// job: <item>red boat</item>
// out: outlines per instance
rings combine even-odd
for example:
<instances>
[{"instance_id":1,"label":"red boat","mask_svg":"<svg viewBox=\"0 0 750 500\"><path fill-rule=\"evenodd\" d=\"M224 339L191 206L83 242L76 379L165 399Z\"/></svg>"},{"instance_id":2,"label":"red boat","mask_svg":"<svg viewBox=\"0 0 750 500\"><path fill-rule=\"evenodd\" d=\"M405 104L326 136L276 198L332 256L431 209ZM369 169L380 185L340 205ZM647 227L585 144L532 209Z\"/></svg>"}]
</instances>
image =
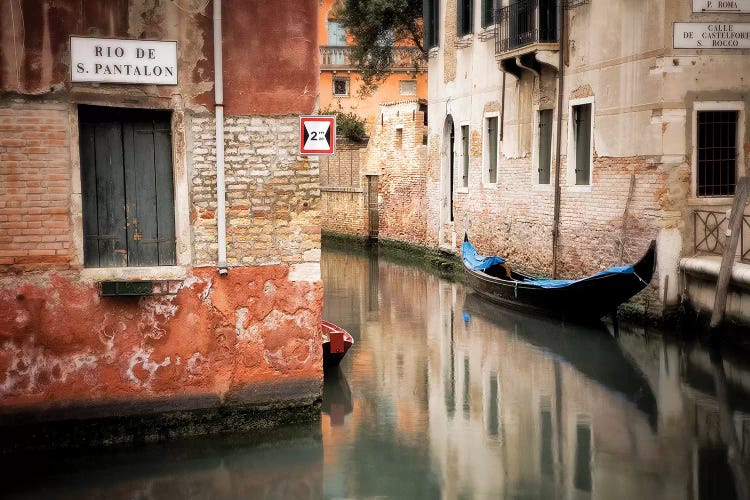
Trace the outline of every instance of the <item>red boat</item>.
<instances>
[{"instance_id":1,"label":"red boat","mask_svg":"<svg viewBox=\"0 0 750 500\"><path fill-rule=\"evenodd\" d=\"M323 363L325 368L338 366L341 360L354 342L352 336L344 329L332 323L326 321L322 321Z\"/></svg>"}]
</instances>

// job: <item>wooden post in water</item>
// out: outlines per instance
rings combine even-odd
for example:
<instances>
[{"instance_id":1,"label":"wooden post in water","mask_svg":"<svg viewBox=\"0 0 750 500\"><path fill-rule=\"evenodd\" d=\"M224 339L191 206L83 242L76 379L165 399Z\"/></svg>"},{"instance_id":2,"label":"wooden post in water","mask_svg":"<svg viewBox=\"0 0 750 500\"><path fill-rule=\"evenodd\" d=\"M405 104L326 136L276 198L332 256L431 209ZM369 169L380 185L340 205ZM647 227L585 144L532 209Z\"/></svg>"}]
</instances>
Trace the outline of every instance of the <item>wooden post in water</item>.
<instances>
[{"instance_id":1,"label":"wooden post in water","mask_svg":"<svg viewBox=\"0 0 750 500\"><path fill-rule=\"evenodd\" d=\"M723 321L726 307L727 296L730 278L743 221L744 211L748 196L748 185L750 178L746 177L741 177L736 186L730 218L728 224L727 237L716 287L716 292L713 310L710 322L710 328L712 331L719 327Z\"/></svg>"}]
</instances>

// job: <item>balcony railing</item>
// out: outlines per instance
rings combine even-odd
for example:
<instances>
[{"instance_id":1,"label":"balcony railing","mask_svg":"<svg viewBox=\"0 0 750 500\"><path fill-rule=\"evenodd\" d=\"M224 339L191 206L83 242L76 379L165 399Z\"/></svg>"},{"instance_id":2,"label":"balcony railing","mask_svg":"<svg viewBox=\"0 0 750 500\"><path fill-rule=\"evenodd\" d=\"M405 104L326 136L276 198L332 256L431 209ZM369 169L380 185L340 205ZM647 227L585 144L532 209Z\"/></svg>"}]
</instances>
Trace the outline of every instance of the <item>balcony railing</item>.
<instances>
[{"instance_id":1,"label":"balcony railing","mask_svg":"<svg viewBox=\"0 0 750 500\"><path fill-rule=\"evenodd\" d=\"M703 210L694 210L694 249L696 253L705 253L722 255L724 250L725 235L728 227L728 220L726 217L726 212ZM750 263L750 216L743 215L740 238L740 261Z\"/></svg>"},{"instance_id":2,"label":"balcony railing","mask_svg":"<svg viewBox=\"0 0 750 500\"><path fill-rule=\"evenodd\" d=\"M495 11L495 37L496 43L495 50L496 54L512 51L528 45L540 43L558 43L557 24L557 2L562 0L521 0L510 5Z\"/></svg>"},{"instance_id":3,"label":"balcony railing","mask_svg":"<svg viewBox=\"0 0 750 500\"><path fill-rule=\"evenodd\" d=\"M347 46L320 46L321 59L320 64L322 69L357 69L353 55L353 47ZM420 50L416 47L393 47L391 53L391 69L396 70L417 69L422 70L426 70L426 62Z\"/></svg>"}]
</instances>

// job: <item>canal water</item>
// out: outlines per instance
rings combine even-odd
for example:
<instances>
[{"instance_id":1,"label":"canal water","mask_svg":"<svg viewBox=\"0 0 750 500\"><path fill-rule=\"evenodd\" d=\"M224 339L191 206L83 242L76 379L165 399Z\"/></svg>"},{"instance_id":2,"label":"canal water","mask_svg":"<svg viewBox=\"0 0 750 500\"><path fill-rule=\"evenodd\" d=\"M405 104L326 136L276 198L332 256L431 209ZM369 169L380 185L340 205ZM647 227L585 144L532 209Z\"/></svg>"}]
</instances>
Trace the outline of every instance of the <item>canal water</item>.
<instances>
[{"instance_id":1,"label":"canal water","mask_svg":"<svg viewBox=\"0 0 750 500\"><path fill-rule=\"evenodd\" d=\"M6 498L340 498L471 499L475 498L604 499L727 499L746 497L750 443L750 369L728 353L710 352L695 344L666 340L655 331L603 324L582 327L509 311L487 303L460 284L445 280L421 269L369 255L328 250L323 253L324 318L346 328L356 340L339 369L326 374L321 421L253 436L224 436L121 449L43 457L4 481Z\"/></svg>"}]
</instances>

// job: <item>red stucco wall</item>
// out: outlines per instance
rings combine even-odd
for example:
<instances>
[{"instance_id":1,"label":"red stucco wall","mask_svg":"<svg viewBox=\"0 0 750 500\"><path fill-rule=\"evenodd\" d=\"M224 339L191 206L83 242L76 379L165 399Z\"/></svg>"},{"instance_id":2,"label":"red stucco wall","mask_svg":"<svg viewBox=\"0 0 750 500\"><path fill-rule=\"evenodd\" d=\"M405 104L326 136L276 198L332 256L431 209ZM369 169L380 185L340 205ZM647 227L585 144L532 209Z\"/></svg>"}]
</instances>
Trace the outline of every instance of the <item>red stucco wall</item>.
<instances>
[{"instance_id":1,"label":"red stucco wall","mask_svg":"<svg viewBox=\"0 0 750 500\"><path fill-rule=\"evenodd\" d=\"M323 286L307 282L295 283L288 281L286 265L231 270L228 276L220 278L213 268L195 269L176 295L155 297L101 297L94 284L78 282L73 275L59 273L31 274L15 279L0 279L0 413L32 405L40 409L63 406L87 406L127 400L147 400L172 396L225 398L242 393L254 403L250 388L269 383L283 383L291 380L319 382L322 376L322 354L319 329ZM288 394L289 399L308 397L304 394Z\"/></svg>"},{"instance_id":2,"label":"red stucco wall","mask_svg":"<svg viewBox=\"0 0 750 500\"><path fill-rule=\"evenodd\" d=\"M311 114L316 101L319 75L316 16L318 3L314 0L303 0L286 3L239 0L225 0L223 4L224 18L225 109L227 114Z\"/></svg>"}]
</instances>

